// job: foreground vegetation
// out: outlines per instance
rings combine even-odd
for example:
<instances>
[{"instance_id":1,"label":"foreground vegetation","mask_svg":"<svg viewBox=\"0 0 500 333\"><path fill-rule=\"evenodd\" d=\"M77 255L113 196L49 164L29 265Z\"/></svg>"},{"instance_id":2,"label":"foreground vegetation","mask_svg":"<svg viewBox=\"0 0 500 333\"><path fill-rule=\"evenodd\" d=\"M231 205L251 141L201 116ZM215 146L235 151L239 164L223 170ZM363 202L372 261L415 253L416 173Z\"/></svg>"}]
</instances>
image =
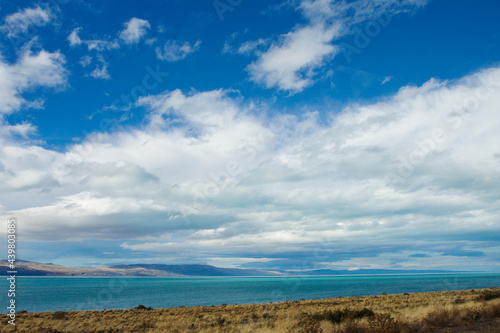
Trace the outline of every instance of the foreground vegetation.
<instances>
[{"instance_id":1,"label":"foreground vegetation","mask_svg":"<svg viewBox=\"0 0 500 333\"><path fill-rule=\"evenodd\" d=\"M263 304L153 309L142 306L129 310L78 311L33 313L18 313L16 327L7 324L7 316L3 315L0 332L99 332L103 333L136 332L170 332L174 333L189 332L253 332L257 333L272 332L301 333L420 333L443 332L449 333L468 332L500 332L500 288L489 289L372 296L364 297L351 297L315 300L305 300Z\"/></svg>"}]
</instances>

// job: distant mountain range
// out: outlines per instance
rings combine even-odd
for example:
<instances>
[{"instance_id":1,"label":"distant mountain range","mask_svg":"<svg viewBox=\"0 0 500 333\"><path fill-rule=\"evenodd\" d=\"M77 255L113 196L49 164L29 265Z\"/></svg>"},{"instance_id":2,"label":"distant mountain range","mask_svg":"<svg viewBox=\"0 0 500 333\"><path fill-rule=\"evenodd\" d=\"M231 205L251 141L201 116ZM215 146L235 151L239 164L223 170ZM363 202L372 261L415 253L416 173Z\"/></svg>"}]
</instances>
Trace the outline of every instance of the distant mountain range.
<instances>
[{"instance_id":1,"label":"distant mountain range","mask_svg":"<svg viewBox=\"0 0 500 333\"><path fill-rule=\"evenodd\" d=\"M325 269L323 270L309 270L305 272L294 271L288 272L289 274L300 275L317 276L340 275L384 275L407 274L423 274L456 273L463 273L456 271L432 270L402 270L380 269L369 269L347 270L337 270Z\"/></svg>"},{"instance_id":2,"label":"distant mountain range","mask_svg":"<svg viewBox=\"0 0 500 333\"><path fill-rule=\"evenodd\" d=\"M448 273L453 273L449 271L429 270L395 270L379 269L341 270L328 270L290 271L276 271L249 269L223 268L207 265L176 265L154 264L139 264L119 265L95 267L68 267L45 263L18 260L15 264L17 276L151 276L176 277L199 276L292 276L306 275L309 276L319 275L323 276L328 275L363 275L386 274ZM0 275L8 275L9 267L9 263L4 260L0 260Z\"/></svg>"},{"instance_id":3,"label":"distant mountain range","mask_svg":"<svg viewBox=\"0 0 500 333\"><path fill-rule=\"evenodd\" d=\"M208 265L174 265L152 264L139 264L93 267L68 267L51 264L19 260L15 264L17 276L163 276L167 277L200 276L279 276L284 273L268 271L249 269L221 268ZM0 275L7 275L9 263L3 259L0 263Z\"/></svg>"}]
</instances>

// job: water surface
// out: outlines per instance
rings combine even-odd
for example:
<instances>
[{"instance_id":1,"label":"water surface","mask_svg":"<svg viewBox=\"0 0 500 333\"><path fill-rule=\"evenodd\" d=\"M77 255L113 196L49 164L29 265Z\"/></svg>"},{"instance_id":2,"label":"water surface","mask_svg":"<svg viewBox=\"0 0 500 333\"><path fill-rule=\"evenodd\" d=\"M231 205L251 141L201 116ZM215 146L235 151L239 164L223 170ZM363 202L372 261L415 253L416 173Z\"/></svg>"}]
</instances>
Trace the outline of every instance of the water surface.
<instances>
[{"instance_id":1,"label":"water surface","mask_svg":"<svg viewBox=\"0 0 500 333\"><path fill-rule=\"evenodd\" d=\"M185 278L130 277L17 277L16 296L17 311L26 310L30 312L107 309L129 309L141 304L155 308L166 307L276 302L288 300L329 298L341 296L350 296L379 295L384 292L389 293L440 291L500 287L500 274L471 274L401 275L377 276L278 277L219 277ZM2 277L0 286L5 292L3 311L6 314L8 281Z\"/></svg>"}]
</instances>

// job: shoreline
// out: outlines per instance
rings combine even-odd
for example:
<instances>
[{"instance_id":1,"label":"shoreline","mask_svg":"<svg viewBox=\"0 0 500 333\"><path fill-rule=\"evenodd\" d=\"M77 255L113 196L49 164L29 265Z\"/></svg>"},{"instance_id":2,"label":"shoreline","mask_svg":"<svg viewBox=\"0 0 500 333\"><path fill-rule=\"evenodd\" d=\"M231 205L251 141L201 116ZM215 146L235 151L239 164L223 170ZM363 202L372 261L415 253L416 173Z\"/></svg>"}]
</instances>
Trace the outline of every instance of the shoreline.
<instances>
[{"instance_id":1,"label":"shoreline","mask_svg":"<svg viewBox=\"0 0 500 333\"><path fill-rule=\"evenodd\" d=\"M0 332L39 332L51 330L55 332L168 332L287 332L291 333L314 332L333 333L342 332L348 326L358 325L360 332L375 332L372 327L378 321L383 321L393 326L394 332L431 332L438 332L447 327L451 333L455 327L459 332L469 332L468 328L481 333L483 328L500 332L500 288L479 289L379 295L371 296L357 296L255 304L222 305L160 308L154 309L141 306L125 310L103 310L18 313L16 317L16 329L6 323L7 314L3 315ZM422 327L428 327L427 331L422 331Z\"/></svg>"},{"instance_id":2,"label":"shoreline","mask_svg":"<svg viewBox=\"0 0 500 333\"><path fill-rule=\"evenodd\" d=\"M496 275L500 275L500 272L464 271L460 272L442 272L434 273L436 272L424 273L384 273L376 274L378 273L366 274L348 274L326 275L283 275L269 276L265 275L259 276L247 276L243 275L239 276L192 276L188 275L182 276L149 276L127 275L31 275L17 276L17 278L46 278L44 277L53 278L145 278L186 279L209 278L271 278L275 279L286 278L301 278L324 277L359 277L382 276L410 276L433 275L471 275L478 274L485 275L489 274ZM8 277L10 275L0 275L0 278Z\"/></svg>"}]
</instances>

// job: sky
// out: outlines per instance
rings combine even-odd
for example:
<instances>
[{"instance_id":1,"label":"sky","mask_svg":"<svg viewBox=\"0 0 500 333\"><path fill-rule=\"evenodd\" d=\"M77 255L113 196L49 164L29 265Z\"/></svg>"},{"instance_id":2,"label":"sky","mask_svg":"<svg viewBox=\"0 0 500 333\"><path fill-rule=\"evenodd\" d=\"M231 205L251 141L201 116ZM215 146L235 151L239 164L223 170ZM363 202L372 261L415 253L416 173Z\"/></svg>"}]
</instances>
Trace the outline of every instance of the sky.
<instances>
[{"instance_id":1,"label":"sky","mask_svg":"<svg viewBox=\"0 0 500 333\"><path fill-rule=\"evenodd\" d=\"M230 267L282 270L338 269L400 269L500 272L500 4L497 0L470 1L464 0L324 0L82 1L78 0L0 1L0 217L17 217L17 258L73 266L96 266L128 263L203 264ZM0 242L7 244L6 228L2 228Z\"/></svg>"}]
</instances>

